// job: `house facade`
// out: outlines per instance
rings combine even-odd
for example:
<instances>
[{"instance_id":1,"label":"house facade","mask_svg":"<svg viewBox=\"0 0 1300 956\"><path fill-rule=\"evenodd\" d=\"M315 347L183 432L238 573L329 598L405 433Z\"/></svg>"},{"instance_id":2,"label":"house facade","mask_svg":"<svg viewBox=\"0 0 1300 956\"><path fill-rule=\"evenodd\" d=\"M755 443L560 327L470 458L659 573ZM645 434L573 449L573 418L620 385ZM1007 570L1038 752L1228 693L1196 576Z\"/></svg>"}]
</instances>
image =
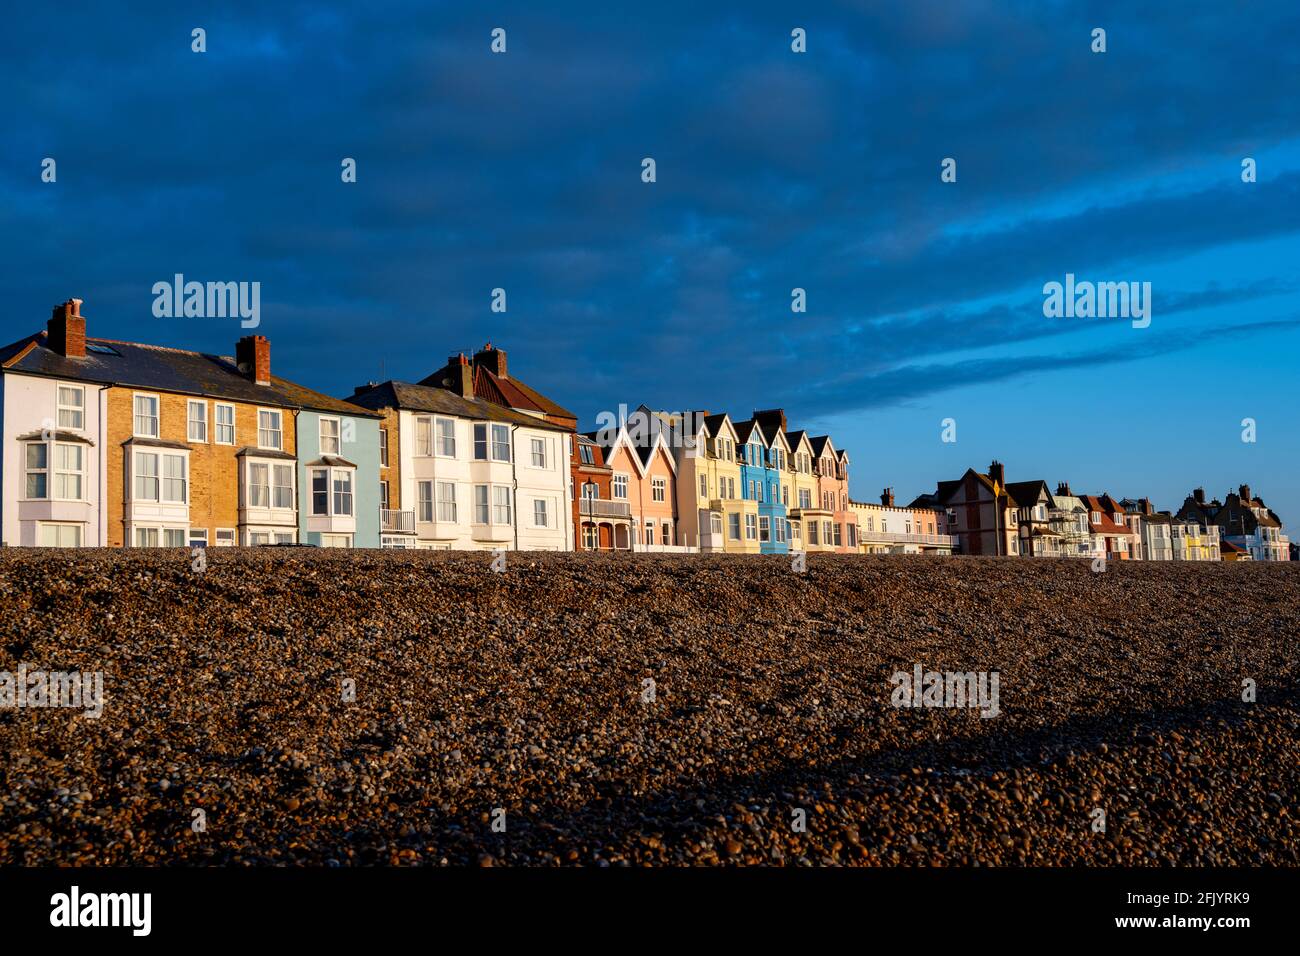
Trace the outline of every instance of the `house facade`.
<instances>
[{"instance_id":1,"label":"house facade","mask_svg":"<svg viewBox=\"0 0 1300 956\"><path fill-rule=\"evenodd\" d=\"M630 502L612 499L612 483L613 469L604 461L604 449L591 435L577 435L574 444L574 457L578 458L573 468L575 499L573 503L574 518L578 533L575 543L576 550L591 551L632 550L633 528Z\"/></svg>"},{"instance_id":2,"label":"house facade","mask_svg":"<svg viewBox=\"0 0 1300 956\"><path fill-rule=\"evenodd\" d=\"M946 517L943 512L929 507L896 505L893 490L888 487L882 491L880 504L849 500L860 554L921 554L952 555L956 540L946 533Z\"/></svg>"},{"instance_id":3,"label":"house facade","mask_svg":"<svg viewBox=\"0 0 1300 956\"><path fill-rule=\"evenodd\" d=\"M782 438L777 438L775 447L771 446L756 420L752 418L735 425L739 444L741 492L744 499L755 502L759 552L769 554L789 552L789 532L786 507L782 502L782 474L786 444Z\"/></svg>"},{"instance_id":4,"label":"house facade","mask_svg":"<svg viewBox=\"0 0 1300 956\"><path fill-rule=\"evenodd\" d=\"M300 529L297 441L299 416L309 409L326 413L356 412L344 403L271 374L269 342L261 335L240 338L233 357L89 337L81 300L72 299L56 307L46 329L0 350L3 385L3 531L5 543L41 546L243 546L297 543Z\"/></svg>"},{"instance_id":5,"label":"house facade","mask_svg":"<svg viewBox=\"0 0 1300 956\"><path fill-rule=\"evenodd\" d=\"M967 555L1005 556L1019 554L1018 504L1010 497L1006 487L1003 464L995 460L990 465L988 473L980 473L970 469L959 479L940 482L934 496L936 503L945 510L949 534L956 538L959 553Z\"/></svg>"},{"instance_id":6,"label":"house facade","mask_svg":"<svg viewBox=\"0 0 1300 956\"><path fill-rule=\"evenodd\" d=\"M447 388L391 381L363 386L348 400L352 405L382 413L381 428L391 432L386 440L388 466L384 470L389 503L414 510L412 536L385 535L387 546L440 550L571 550L573 528L571 519L569 430L538 417L526 415L473 396L468 386L471 369L462 357L455 357L467 384L464 395Z\"/></svg>"},{"instance_id":7,"label":"house facade","mask_svg":"<svg viewBox=\"0 0 1300 956\"><path fill-rule=\"evenodd\" d=\"M1237 492L1227 494L1222 506L1212 520L1219 527L1221 541L1232 544L1246 553L1255 561L1290 561L1289 537L1284 534L1281 520L1258 496L1252 496L1250 485L1242 484ZM1236 554L1234 560L1241 556Z\"/></svg>"}]
</instances>

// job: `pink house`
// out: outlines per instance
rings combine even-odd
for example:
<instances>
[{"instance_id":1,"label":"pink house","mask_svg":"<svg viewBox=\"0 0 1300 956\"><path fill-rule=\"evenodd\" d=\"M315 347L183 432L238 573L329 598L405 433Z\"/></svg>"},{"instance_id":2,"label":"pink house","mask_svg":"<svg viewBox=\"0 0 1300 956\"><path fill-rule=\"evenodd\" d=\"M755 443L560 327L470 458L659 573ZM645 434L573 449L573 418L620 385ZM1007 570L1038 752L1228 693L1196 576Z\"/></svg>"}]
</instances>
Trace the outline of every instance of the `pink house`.
<instances>
[{"instance_id":1,"label":"pink house","mask_svg":"<svg viewBox=\"0 0 1300 956\"><path fill-rule=\"evenodd\" d=\"M606 465L612 469L610 497L613 502L627 501L632 517L632 551L678 551L693 550L680 545L678 531L676 465L660 433L639 444L635 443L625 427L621 427L613 441L602 445ZM592 437L600 445L604 436L596 432Z\"/></svg>"}]
</instances>

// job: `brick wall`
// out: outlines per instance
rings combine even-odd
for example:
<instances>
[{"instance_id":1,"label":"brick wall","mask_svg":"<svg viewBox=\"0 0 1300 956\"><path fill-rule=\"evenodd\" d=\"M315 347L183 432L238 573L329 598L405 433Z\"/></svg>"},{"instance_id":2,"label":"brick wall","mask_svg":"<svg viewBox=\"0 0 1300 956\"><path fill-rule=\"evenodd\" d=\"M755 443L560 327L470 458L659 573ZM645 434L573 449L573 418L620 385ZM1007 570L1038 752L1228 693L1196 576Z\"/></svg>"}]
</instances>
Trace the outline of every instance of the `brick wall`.
<instances>
[{"instance_id":1,"label":"brick wall","mask_svg":"<svg viewBox=\"0 0 1300 956\"><path fill-rule=\"evenodd\" d=\"M257 410L260 406L237 402L221 402L235 405L235 445L215 444L215 405L219 400L206 398L208 422L208 442L188 442L187 400L195 397L112 386L108 391L106 440L107 474L107 544L118 548L126 543L124 519L126 500L124 442L132 437L134 425L133 395L137 392L159 396L159 438L164 441L184 443L190 448L189 496L190 500L190 528L207 529L209 545L215 543L217 528L238 528L239 483L237 452L241 447L257 444ZM295 413L289 409L282 409L283 450L295 455Z\"/></svg>"}]
</instances>

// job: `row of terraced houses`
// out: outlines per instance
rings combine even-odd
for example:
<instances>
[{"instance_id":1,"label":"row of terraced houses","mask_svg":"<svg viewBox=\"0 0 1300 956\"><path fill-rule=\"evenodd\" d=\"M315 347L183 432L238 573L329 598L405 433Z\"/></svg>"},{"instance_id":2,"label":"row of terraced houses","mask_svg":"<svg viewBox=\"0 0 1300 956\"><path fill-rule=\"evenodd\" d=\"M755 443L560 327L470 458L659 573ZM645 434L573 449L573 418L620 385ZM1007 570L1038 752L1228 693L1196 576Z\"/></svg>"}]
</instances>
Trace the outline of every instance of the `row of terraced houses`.
<instances>
[{"instance_id":1,"label":"row of terraced houses","mask_svg":"<svg viewBox=\"0 0 1300 956\"><path fill-rule=\"evenodd\" d=\"M1000 463L939 485L902 506L886 488L877 504L849 496L849 454L829 437L791 428L782 409L755 411L748 416L639 409L608 416L595 431L579 431L578 417L511 374L505 351L489 344L471 357L459 353L419 382L368 382L346 397L332 397L272 374L270 342L257 334L239 339L231 357L88 336L81 300L71 299L55 308L46 327L0 350L0 537L5 545L49 547L203 547L305 544L326 547L693 552L776 554L793 552L975 554L1161 560L1288 560L1290 548L1279 519L1247 486L1210 502L1198 488L1176 513L1156 511L1148 500L1073 494L1065 482L1052 491L1045 481L1006 482Z\"/></svg>"}]
</instances>

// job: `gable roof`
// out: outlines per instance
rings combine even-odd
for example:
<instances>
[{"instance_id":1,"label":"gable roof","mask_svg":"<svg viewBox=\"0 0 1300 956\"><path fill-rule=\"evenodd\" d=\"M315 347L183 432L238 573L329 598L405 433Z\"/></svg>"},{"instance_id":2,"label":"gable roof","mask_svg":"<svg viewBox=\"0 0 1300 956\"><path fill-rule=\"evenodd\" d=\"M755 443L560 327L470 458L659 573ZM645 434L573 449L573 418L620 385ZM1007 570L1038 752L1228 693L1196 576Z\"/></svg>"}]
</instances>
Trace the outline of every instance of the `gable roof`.
<instances>
[{"instance_id":1,"label":"gable roof","mask_svg":"<svg viewBox=\"0 0 1300 956\"><path fill-rule=\"evenodd\" d=\"M1026 507L1034 505L1045 497L1050 499L1048 486L1045 480L1028 480L1008 483L1004 486L1008 495L1019 507Z\"/></svg>"},{"instance_id":2,"label":"gable roof","mask_svg":"<svg viewBox=\"0 0 1300 956\"><path fill-rule=\"evenodd\" d=\"M787 440L789 443L790 452L795 453L799 445L807 443L810 454L813 451L811 442L805 430L795 430L787 433Z\"/></svg>"},{"instance_id":3,"label":"gable roof","mask_svg":"<svg viewBox=\"0 0 1300 956\"><path fill-rule=\"evenodd\" d=\"M97 384L153 390L287 408L296 408L370 416L348 403L272 374L269 385L258 385L241 372L232 357L139 343L86 337L87 353L84 358L68 358L48 346L48 333L43 331L0 349L4 369L8 371Z\"/></svg>"}]
</instances>

